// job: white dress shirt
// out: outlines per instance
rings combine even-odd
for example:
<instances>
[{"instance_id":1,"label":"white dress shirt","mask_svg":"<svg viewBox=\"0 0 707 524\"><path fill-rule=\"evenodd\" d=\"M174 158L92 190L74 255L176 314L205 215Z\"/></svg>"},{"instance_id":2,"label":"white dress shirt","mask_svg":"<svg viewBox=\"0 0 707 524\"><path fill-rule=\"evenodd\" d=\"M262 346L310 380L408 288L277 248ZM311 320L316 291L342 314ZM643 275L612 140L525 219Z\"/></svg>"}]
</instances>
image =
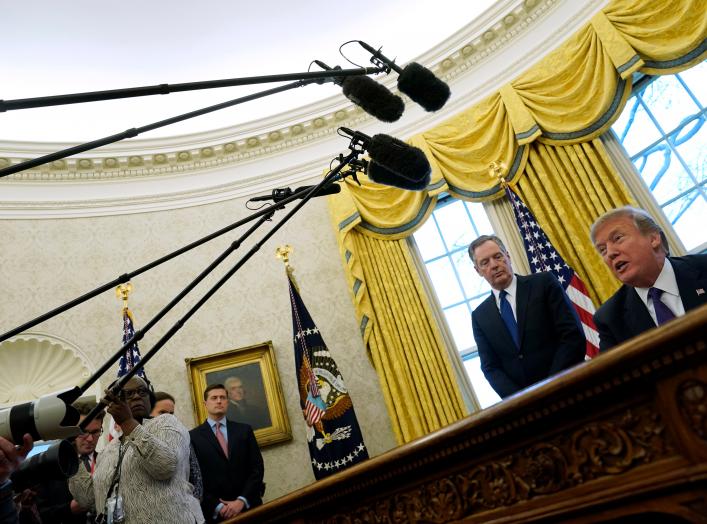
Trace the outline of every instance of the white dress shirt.
<instances>
[{"instance_id":1,"label":"white dress shirt","mask_svg":"<svg viewBox=\"0 0 707 524\"><path fill-rule=\"evenodd\" d=\"M680 295L676 279L674 270L669 260L666 258L662 269L658 277L652 287L662 290L661 300L677 317L685 315L685 310ZM648 297L649 288L642 288L636 287L635 289L642 301L646 306L651 317L657 326L657 320L654 306L652 301Z\"/></svg>"},{"instance_id":2,"label":"white dress shirt","mask_svg":"<svg viewBox=\"0 0 707 524\"><path fill-rule=\"evenodd\" d=\"M515 273L509 286L505 290L507 294L506 298L510 304L514 317L517 321L516 305L517 299L517 278ZM500 290L492 289L495 299L496 304L500 313Z\"/></svg>"}]
</instances>

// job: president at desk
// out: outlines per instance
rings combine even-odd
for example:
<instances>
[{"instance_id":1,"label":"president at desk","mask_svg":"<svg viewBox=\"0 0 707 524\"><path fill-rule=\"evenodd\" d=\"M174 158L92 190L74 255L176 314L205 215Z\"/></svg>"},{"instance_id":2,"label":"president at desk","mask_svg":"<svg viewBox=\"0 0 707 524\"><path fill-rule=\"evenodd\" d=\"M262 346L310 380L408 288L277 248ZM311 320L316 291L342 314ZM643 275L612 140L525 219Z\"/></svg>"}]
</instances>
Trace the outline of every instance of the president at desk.
<instances>
[{"instance_id":1,"label":"president at desk","mask_svg":"<svg viewBox=\"0 0 707 524\"><path fill-rule=\"evenodd\" d=\"M604 351L646 331L707 303L707 255L696 255L681 257L670 257L667 240L662 230L651 216L643 210L630 207L623 207L608 212L598 218L591 229L591 239L604 261L614 274L624 285L595 312L594 319L600 335L600 350Z\"/></svg>"},{"instance_id":2,"label":"president at desk","mask_svg":"<svg viewBox=\"0 0 707 524\"><path fill-rule=\"evenodd\" d=\"M496 392L504 398L584 360L586 342L578 321L562 287L551 273L539 273L528 276L514 275L508 253L500 239L494 235L483 235L469 245L469 254L476 270L492 287L492 294L472 312L472 326L484 375Z\"/></svg>"}]
</instances>

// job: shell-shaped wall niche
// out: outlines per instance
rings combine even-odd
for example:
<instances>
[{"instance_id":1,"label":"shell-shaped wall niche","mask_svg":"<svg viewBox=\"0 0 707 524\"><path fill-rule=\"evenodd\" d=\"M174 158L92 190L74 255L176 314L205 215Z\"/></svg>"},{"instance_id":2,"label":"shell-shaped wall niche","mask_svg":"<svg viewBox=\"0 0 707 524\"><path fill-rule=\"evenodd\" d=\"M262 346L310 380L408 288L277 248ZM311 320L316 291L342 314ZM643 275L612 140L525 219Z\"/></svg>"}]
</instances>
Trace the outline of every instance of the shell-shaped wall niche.
<instances>
[{"instance_id":1,"label":"shell-shaped wall niche","mask_svg":"<svg viewBox=\"0 0 707 524\"><path fill-rule=\"evenodd\" d=\"M36 399L44 395L80 385L91 375L88 363L76 346L65 340L50 335L38 334L25 334L0 343L0 405L11 405Z\"/></svg>"}]
</instances>

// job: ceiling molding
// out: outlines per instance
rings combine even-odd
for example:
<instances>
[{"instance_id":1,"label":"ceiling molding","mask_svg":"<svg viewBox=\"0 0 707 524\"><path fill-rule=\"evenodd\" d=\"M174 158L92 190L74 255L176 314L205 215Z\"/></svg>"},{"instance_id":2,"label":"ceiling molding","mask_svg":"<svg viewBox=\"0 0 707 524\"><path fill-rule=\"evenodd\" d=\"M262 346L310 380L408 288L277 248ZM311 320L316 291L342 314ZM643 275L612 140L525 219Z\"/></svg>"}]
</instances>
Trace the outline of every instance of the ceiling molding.
<instances>
[{"instance_id":1,"label":"ceiling molding","mask_svg":"<svg viewBox=\"0 0 707 524\"><path fill-rule=\"evenodd\" d=\"M408 100L405 116L398 123L384 125L374 120L342 96L337 96L272 117L228 128L168 138L126 140L80 156L60 160L45 166L12 175L2 180L3 194L0 204L0 218L46 218L50 216L92 216L189 206L248 195L290 180L294 183L318 175L338 151L345 150L346 145L335 131L342 126L405 137L429 128L481 99L519 74L560 44L606 4L606 0L575 2L571 0L505 0L497 3L467 26L418 59L452 86L453 96L443 110L433 114L427 113ZM0 142L0 168L74 145L57 143ZM391 89L395 88L395 76L389 76L381 82ZM99 181L101 189L92 188Z\"/></svg>"}]
</instances>

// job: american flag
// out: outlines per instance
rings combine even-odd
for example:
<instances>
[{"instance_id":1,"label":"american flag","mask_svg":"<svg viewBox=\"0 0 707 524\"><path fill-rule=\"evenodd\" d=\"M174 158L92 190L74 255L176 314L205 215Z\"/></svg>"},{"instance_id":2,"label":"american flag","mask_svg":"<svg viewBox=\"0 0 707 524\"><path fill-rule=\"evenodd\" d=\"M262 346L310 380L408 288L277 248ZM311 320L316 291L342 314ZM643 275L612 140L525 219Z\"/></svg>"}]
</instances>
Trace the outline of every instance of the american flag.
<instances>
[{"instance_id":1,"label":"american flag","mask_svg":"<svg viewBox=\"0 0 707 524\"><path fill-rule=\"evenodd\" d=\"M505 187L506 194L512 204L516 221L522 236L527 256L532 273L547 272L553 273L562 285L575 309L580 320L586 339L586 357L591 358L599 353L599 335L593 320L595 309L584 283L570 266L561 257L538 224L530 211L520 198L510 187Z\"/></svg>"},{"instance_id":2,"label":"american flag","mask_svg":"<svg viewBox=\"0 0 707 524\"><path fill-rule=\"evenodd\" d=\"M125 375L130 371L140 362L141 358L137 341L125 350L125 354L121 356L117 376L119 378ZM123 331L122 344L124 345L133 337L135 333L132 314L128 308L124 306L123 311ZM145 379L144 368L142 368L135 374Z\"/></svg>"},{"instance_id":3,"label":"american flag","mask_svg":"<svg viewBox=\"0 0 707 524\"><path fill-rule=\"evenodd\" d=\"M292 277L288 274L293 324L293 336L296 372L300 397L300 404L306 424L307 437L314 477L318 480L368 458L367 452L356 416L352 402L342 376L318 329L314 323L293 282Z\"/></svg>"},{"instance_id":4,"label":"american flag","mask_svg":"<svg viewBox=\"0 0 707 524\"><path fill-rule=\"evenodd\" d=\"M133 367L139 363L141 359L138 343L134 342L131 346L126 349L119 361L119 366L117 374L118 380L134 368ZM132 314L128 307L123 307L123 328L122 343L123 347L135 334ZM111 418L109 426L108 441L112 440L120 437L122 433L118 426L116 426L115 421ZM143 367L135 374L145 379L146 377Z\"/></svg>"}]
</instances>

